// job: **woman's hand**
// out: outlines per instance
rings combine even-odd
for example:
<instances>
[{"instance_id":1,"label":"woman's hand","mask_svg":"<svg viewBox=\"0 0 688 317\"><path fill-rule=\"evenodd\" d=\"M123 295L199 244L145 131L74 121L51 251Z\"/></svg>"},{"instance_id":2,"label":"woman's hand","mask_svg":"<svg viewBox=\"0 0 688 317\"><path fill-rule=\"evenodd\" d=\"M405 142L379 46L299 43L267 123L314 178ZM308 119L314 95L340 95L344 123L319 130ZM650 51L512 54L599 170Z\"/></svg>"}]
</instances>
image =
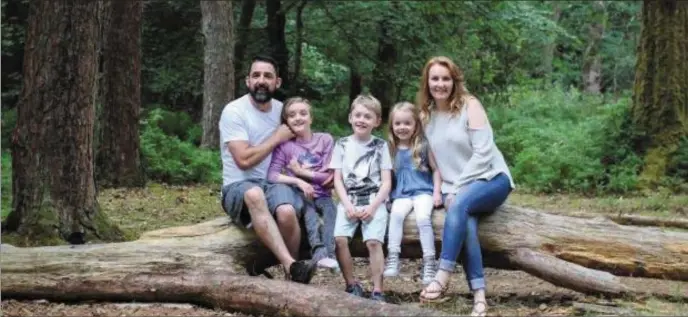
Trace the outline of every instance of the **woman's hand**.
<instances>
[{"instance_id":1,"label":"woman's hand","mask_svg":"<svg viewBox=\"0 0 688 317\"><path fill-rule=\"evenodd\" d=\"M448 210L452 205L454 201L455 197L455 194L447 194L446 198L445 199L444 205L445 207L445 211L449 211Z\"/></svg>"}]
</instances>

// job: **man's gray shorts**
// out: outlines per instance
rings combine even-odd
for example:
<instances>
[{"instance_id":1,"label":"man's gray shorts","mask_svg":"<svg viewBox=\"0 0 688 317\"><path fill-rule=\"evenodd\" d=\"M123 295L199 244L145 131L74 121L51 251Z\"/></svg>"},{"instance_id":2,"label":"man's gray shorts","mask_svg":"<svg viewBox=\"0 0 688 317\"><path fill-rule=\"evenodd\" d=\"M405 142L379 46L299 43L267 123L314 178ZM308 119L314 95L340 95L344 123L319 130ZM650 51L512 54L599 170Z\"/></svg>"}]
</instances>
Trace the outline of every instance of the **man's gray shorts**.
<instances>
[{"instance_id":1,"label":"man's gray shorts","mask_svg":"<svg viewBox=\"0 0 688 317\"><path fill-rule=\"evenodd\" d=\"M222 191L222 206L224 210L235 224L239 224L246 228L251 228L251 219L250 214L244 200L244 194L250 189L256 187L261 188L266 198L268 208L271 214L274 216L279 205L288 204L293 206L298 218L301 218L303 211L304 204L302 195L294 188L285 184L271 182L265 179L248 179L236 182L223 186Z\"/></svg>"}]
</instances>

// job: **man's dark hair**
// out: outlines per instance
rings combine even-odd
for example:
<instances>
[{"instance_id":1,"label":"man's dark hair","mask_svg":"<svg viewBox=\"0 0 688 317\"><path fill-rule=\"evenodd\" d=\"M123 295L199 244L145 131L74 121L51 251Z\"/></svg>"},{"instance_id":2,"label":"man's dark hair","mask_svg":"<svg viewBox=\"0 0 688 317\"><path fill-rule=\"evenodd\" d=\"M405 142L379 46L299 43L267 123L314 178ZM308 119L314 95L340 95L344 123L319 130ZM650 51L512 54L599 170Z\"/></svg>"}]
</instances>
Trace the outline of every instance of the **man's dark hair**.
<instances>
[{"instance_id":1,"label":"man's dark hair","mask_svg":"<svg viewBox=\"0 0 688 317\"><path fill-rule=\"evenodd\" d=\"M263 54L260 54L253 57L250 65L258 61L265 62L271 64L274 68L277 76L279 77L279 68L276 61L271 56ZM250 71L250 67L252 66L249 66L249 73Z\"/></svg>"}]
</instances>

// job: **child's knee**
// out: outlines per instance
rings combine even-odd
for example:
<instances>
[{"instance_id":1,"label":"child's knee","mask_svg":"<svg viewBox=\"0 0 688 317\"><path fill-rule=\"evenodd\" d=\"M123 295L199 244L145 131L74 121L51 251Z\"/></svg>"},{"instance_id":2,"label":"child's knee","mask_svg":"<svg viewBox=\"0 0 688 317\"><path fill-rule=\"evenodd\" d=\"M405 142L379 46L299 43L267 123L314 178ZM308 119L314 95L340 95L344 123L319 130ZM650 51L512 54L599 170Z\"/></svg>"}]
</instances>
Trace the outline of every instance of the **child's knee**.
<instances>
[{"instance_id":1,"label":"child's knee","mask_svg":"<svg viewBox=\"0 0 688 317\"><path fill-rule=\"evenodd\" d=\"M337 237L335 237L335 241L336 247L337 249L341 249L348 248L349 241L349 237L339 236Z\"/></svg>"},{"instance_id":2,"label":"child's knee","mask_svg":"<svg viewBox=\"0 0 688 317\"><path fill-rule=\"evenodd\" d=\"M369 252L381 251L382 249L382 244L380 241L373 239L366 241L366 245Z\"/></svg>"},{"instance_id":3,"label":"child's knee","mask_svg":"<svg viewBox=\"0 0 688 317\"><path fill-rule=\"evenodd\" d=\"M418 227L432 226L432 220L430 215L416 215L416 223Z\"/></svg>"}]
</instances>

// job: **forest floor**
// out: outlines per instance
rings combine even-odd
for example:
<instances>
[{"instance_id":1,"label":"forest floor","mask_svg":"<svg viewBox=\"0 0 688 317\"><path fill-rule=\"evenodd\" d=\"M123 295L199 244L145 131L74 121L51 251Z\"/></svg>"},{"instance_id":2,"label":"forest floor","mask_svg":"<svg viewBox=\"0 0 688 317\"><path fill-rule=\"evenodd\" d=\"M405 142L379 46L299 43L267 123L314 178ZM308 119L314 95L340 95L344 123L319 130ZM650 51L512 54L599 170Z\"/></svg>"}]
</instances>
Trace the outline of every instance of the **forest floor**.
<instances>
[{"instance_id":1,"label":"forest floor","mask_svg":"<svg viewBox=\"0 0 688 317\"><path fill-rule=\"evenodd\" d=\"M543 316L606 315L671 316L688 315L688 301L649 297L606 300L558 287L522 272L486 268L485 273L488 284L489 316ZM133 190L117 189L105 190L99 193L99 201L103 210L115 223L135 236L146 231L201 222L224 215L220 207L216 188L209 186L169 186L158 184L151 184L144 189ZM673 195L665 193L654 193L629 197L588 197L565 195L532 195L516 191L510 197L507 203L562 214L573 214L583 212L593 214L628 214L649 215L657 217L688 217L688 195ZM186 304L152 303L104 303L90 302L71 304L48 302L44 300L28 301L3 300L1 316L247 316L241 313L217 310ZM419 260L404 260L400 276L384 280L388 301L403 305L418 305L418 298L421 287L419 279L421 265ZM448 293L453 297L450 301L431 307L454 315L465 315L470 313L471 301L463 273L453 274ZM633 286L641 286L645 289L673 289L678 294L688 294L688 283L650 279L622 278L623 282ZM340 275L329 271L319 271L311 283L334 290L343 290L343 282ZM366 288L370 289L366 259L360 258L355 261L355 272ZM271 273L279 280L283 271L276 267L271 269Z\"/></svg>"}]
</instances>

